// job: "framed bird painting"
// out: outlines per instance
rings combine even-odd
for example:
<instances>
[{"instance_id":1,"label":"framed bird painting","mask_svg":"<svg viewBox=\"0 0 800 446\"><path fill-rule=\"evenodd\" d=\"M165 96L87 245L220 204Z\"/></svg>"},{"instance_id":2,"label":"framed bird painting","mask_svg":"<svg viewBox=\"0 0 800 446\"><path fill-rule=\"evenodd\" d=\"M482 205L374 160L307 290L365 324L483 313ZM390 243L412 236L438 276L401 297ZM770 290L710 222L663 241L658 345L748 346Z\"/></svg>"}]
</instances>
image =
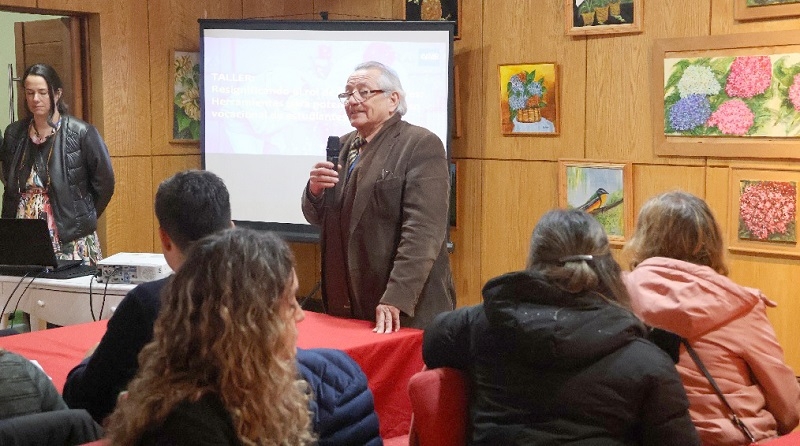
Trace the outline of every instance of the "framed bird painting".
<instances>
[{"instance_id":1,"label":"framed bird painting","mask_svg":"<svg viewBox=\"0 0 800 446\"><path fill-rule=\"evenodd\" d=\"M583 160L568 160L560 159L559 164L559 204L562 208L579 209L592 214L604 227L612 245L621 245L632 229L633 215L632 204L631 164L623 162L618 163Z\"/></svg>"}]
</instances>

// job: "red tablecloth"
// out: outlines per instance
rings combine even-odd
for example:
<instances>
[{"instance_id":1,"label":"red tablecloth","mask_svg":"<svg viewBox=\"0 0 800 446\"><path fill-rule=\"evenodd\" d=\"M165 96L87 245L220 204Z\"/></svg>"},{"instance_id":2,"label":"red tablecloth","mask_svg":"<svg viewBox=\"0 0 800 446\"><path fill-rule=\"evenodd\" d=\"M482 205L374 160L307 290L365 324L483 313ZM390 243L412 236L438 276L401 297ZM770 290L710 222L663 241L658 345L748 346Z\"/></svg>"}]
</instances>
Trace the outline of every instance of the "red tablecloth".
<instances>
[{"instance_id":1,"label":"red tablecloth","mask_svg":"<svg viewBox=\"0 0 800 446\"><path fill-rule=\"evenodd\" d=\"M306 319L299 324L298 346L302 348L330 348L344 350L358 363L366 374L375 399L375 407L380 419L381 433L384 439L407 434L410 425L411 409L407 388L409 378L423 367L421 352L422 330L404 328L393 334L376 334L371 331L372 323L338 318L306 311ZM106 321L89 323L4 337L0 337L0 346L34 360L38 361L51 378L58 389L62 389L68 372L84 357L86 352L100 340L105 331Z\"/></svg>"}]
</instances>

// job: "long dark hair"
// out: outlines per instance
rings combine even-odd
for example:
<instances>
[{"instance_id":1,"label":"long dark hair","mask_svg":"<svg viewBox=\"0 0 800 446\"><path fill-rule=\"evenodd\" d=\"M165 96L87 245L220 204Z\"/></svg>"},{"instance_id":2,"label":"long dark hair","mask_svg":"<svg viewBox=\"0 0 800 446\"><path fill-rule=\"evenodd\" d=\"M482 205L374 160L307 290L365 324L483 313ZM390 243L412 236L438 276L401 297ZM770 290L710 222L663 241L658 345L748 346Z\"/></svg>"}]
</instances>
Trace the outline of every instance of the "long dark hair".
<instances>
[{"instance_id":1,"label":"long dark hair","mask_svg":"<svg viewBox=\"0 0 800 446\"><path fill-rule=\"evenodd\" d=\"M50 115L47 122L54 124L50 122L56 108L61 115L68 113L68 106L63 99L63 84L57 72L52 66L42 63L37 63L27 68L24 73L21 81L23 85L28 76L34 75L42 77L45 81L48 87L48 93L50 100ZM62 89L62 96L56 105L55 96L55 92ZM32 117L32 113L26 107L29 117Z\"/></svg>"},{"instance_id":2,"label":"long dark hair","mask_svg":"<svg viewBox=\"0 0 800 446\"><path fill-rule=\"evenodd\" d=\"M571 293L596 292L608 301L626 308L630 307L630 299L621 277L621 268L611 255L607 236L604 229L594 217L584 211L557 209L548 212L540 219L533 232L531 240L527 268L542 274L549 280L561 288Z\"/></svg>"}]
</instances>

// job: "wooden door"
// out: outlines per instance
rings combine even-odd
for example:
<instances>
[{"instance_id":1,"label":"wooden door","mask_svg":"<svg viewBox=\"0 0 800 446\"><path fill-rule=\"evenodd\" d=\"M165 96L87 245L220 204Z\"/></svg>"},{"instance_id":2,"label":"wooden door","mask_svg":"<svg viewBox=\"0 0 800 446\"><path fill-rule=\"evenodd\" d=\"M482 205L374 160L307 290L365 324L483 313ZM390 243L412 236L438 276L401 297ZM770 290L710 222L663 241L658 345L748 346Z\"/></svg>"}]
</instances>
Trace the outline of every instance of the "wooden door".
<instances>
[{"instance_id":1,"label":"wooden door","mask_svg":"<svg viewBox=\"0 0 800 446\"><path fill-rule=\"evenodd\" d=\"M69 114L82 119L89 115L86 86L88 86L88 79L82 74L87 72L85 53L82 49L81 41L86 29L80 17L65 17L56 19L15 23L16 67L16 78L22 78L25 68L36 63L45 63L52 66L58 73L64 86L62 99L69 107ZM27 115L23 86L20 81L17 85L17 119Z\"/></svg>"}]
</instances>

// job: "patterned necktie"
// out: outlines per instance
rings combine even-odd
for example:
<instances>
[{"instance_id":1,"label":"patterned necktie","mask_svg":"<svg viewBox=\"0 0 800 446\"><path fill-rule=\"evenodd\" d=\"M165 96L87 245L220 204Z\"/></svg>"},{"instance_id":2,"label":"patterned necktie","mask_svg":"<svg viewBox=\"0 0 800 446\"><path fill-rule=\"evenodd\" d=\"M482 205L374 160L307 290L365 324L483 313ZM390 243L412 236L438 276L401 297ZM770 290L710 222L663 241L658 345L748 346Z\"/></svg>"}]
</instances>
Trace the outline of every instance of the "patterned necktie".
<instances>
[{"instance_id":1,"label":"patterned necktie","mask_svg":"<svg viewBox=\"0 0 800 446\"><path fill-rule=\"evenodd\" d=\"M347 178L348 180L358 160L359 154L359 149L368 142L365 139L357 135L351 144L351 147L349 151L347 156L348 170Z\"/></svg>"}]
</instances>

